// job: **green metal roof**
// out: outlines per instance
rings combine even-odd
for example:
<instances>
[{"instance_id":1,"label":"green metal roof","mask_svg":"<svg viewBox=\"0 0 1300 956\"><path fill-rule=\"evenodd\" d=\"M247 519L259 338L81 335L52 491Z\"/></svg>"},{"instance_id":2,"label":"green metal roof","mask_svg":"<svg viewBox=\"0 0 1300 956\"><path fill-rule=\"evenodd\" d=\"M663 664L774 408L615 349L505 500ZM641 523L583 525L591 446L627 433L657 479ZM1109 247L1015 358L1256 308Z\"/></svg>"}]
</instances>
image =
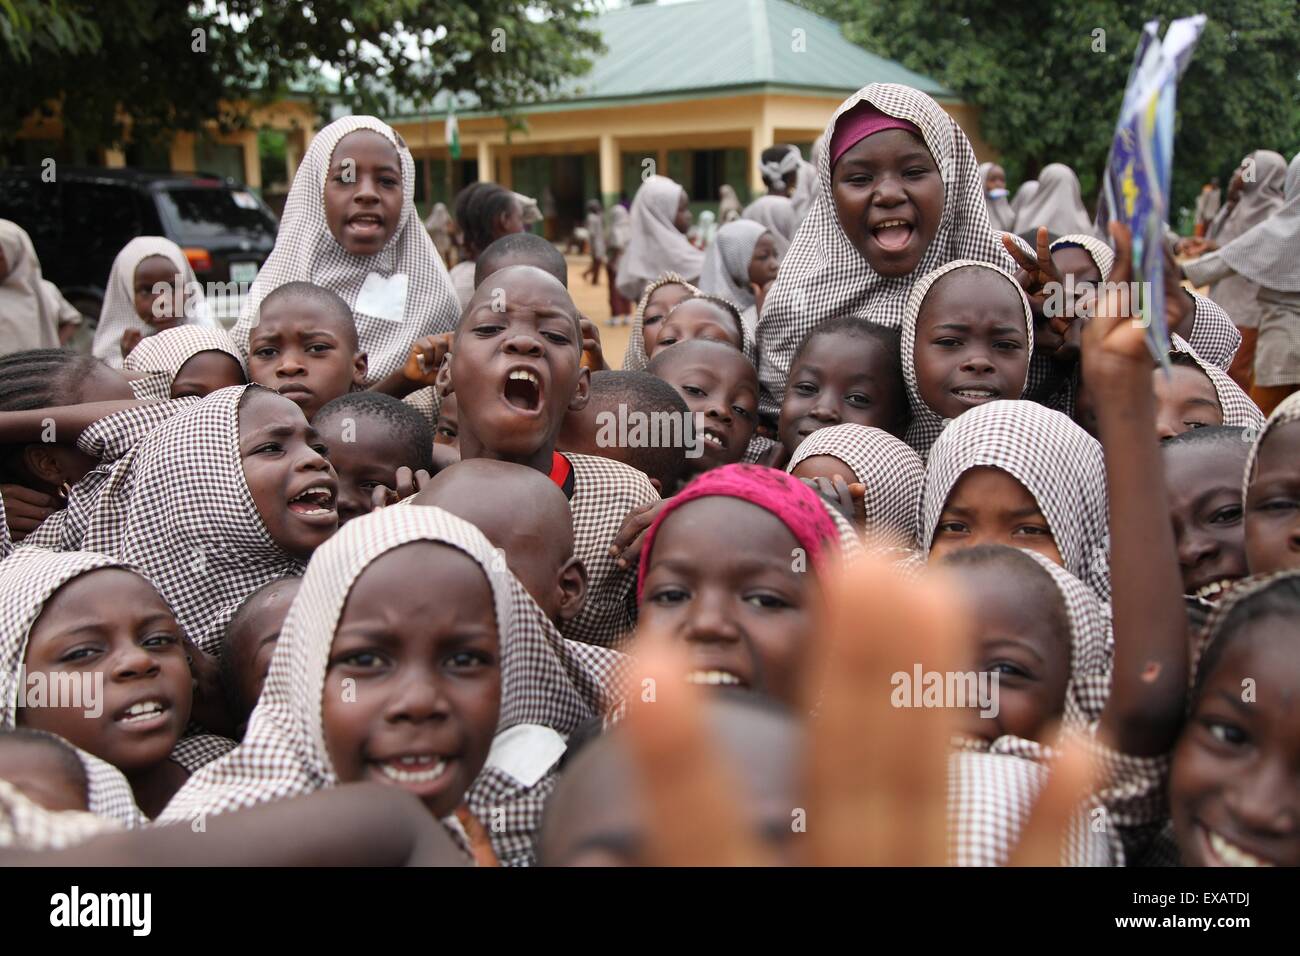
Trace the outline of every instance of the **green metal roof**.
<instances>
[{"instance_id":1,"label":"green metal roof","mask_svg":"<svg viewBox=\"0 0 1300 956\"><path fill-rule=\"evenodd\" d=\"M754 91L848 94L871 82L892 82L910 85L940 99L952 99L955 95L936 81L869 52L845 39L836 23L783 0L697 0L687 3L631 6L597 16L592 26L600 32L607 52L596 57L588 74L570 79L556 95L544 102L518 105L518 112L545 112L640 102L659 102ZM445 116L452 97L439 93L428 110L400 109L392 119ZM459 115L473 115L477 104L471 96L456 97L456 109Z\"/></svg>"}]
</instances>

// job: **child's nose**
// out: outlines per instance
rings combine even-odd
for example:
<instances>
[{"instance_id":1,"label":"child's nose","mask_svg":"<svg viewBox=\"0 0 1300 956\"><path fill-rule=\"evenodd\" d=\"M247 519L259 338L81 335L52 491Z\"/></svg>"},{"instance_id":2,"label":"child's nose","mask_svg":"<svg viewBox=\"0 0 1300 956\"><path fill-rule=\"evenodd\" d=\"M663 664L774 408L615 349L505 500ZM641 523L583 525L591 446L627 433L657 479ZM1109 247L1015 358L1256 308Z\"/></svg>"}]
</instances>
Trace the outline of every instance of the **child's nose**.
<instances>
[{"instance_id":1,"label":"child's nose","mask_svg":"<svg viewBox=\"0 0 1300 956\"><path fill-rule=\"evenodd\" d=\"M305 368L304 364L298 356L291 352L285 351L281 356L275 372L279 375L298 375L305 373Z\"/></svg>"},{"instance_id":2,"label":"child's nose","mask_svg":"<svg viewBox=\"0 0 1300 956\"><path fill-rule=\"evenodd\" d=\"M875 205L899 205L907 199L901 179L891 175L885 175L877 181L872 198Z\"/></svg>"},{"instance_id":3,"label":"child's nose","mask_svg":"<svg viewBox=\"0 0 1300 956\"><path fill-rule=\"evenodd\" d=\"M683 631L683 637L688 643L699 644L729 644L738 642L741 638L734 621L734 616L728 613L723 601L720 597L701 594L694 604Z\"/></svg>"},{"instance_id":4,"label":"child's nose","mask_svg":"<svg viewBox=\"0 0 1300 956\"><path fill-rule=\"evenodd\" d=\"M710 402L709 406L706 412L706 417L727 423L731 423L731 417L725 405L720 402Z\"/></svg>"},{"instance_id":5,"label":"child's nose","mask_svg":"<svg viewBox=\"0 0 1300 956\"><path fill-rule=\"evenodd\" d=\"M393 687L385 715L389 722L420 722L431 720L445 719L449 712L446 699L436 678L423 668L411 668L410 673Z\"/></svg>"},{"instance_id":6,"label":"child's nose","mask_svg":"<svg viewBox=\"0 0 1300 956\"><path fill-rule=\"evenodd\" d=\"M1193 567L1218 553L1219 549L1214 539L1207 535L1200 535L1193 533L1184 533L1177 542L1179 561L1184 566Z\"/></svg>"},{"instance_id":7,"label":"child's nose","mask_svg":"<svg viewBox=\"0 0 1300 956\"><path fill-rule=\"evenodd\" d=\"M840 416L838 408L828 402L819 401L810 412L810 416L817 420L833 423L838 423Z\"/></svg>"},{"instance_id":8,"label":"child's nose","mask_svg":"<svg viewBox=\"0 0 1300 956\"><path fill-rule=\"evenodd\" d=\"M133 643L125 648L115 656L113 664L112 675L116 680L127 680L157 674L159 667L156 658L143 648Z\"/></svg>"},{"instance_id":9,"label":"child's nose","mask_svg":"<svg viewBox=\"0 0 1300 956\"><path fill-rule=\"evenodd\" d=\"M988 356L982 351L976 351L967 353L962 364L962 370L983 374L988 374L993 372L995 368Z\"/></svg>"},{"instance_id":10,"label":"child's nose","mask_svg":"<svg viewBox=\"0 0 1300 956\"><path fill-rule=\"evenodd\" d=\"M516 354L538 355L542 354L542 343L538 337L527 333L517 333L506 338L505 349L509 352Z\"/></svg>"}]
</instances>

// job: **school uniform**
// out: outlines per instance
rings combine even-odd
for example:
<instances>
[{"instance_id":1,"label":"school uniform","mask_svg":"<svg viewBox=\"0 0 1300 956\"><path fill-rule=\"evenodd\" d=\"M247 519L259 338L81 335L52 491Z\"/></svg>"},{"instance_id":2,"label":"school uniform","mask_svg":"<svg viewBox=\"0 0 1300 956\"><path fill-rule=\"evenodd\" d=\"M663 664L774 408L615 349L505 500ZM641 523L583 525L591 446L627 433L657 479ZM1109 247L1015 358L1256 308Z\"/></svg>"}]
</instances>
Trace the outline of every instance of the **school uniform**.
<instances>
[{"instance_id":1,"label":"school uniform","mask_svg":"<svg viewBox=\"0 0 1300 956\"><path fill-rule=\"evenodd\" d=\"M185 311L179 324L217 327L209 313L202 289L188 260L179 246L162 236L142 236L131 240L119 252L114 261L109 277L92 348L95 357L114 368L123 368L124 361L121 352L121 338L128 329L138 331L146 338L154 334L154 327L140 318L135 307L135 271L145 259L157 256L170 261L173 271L168 281L173 287L173 297L164 297L164 305L174 313ZM183 284L181 288L174 288L178 278Z\"/></svg>"},{"instance_id":2,"label":"school uniform","mask_svg":"<svg viewBox=\"0 0 1300 956\"><path fill-rule=\"evenodd\" d=\"M1034 339L1032 310L1024 291L1010 274L996 266L976 260L954 260L929 273L914 285L907 301L901 326L900 347L900 361L907 393L911 418L905 436L905 442L925 458L934 442L949 422L927 405L921 395L916 374L915 357L916 323L925 297L936 282L946 274L965 267L981 268L1001 277L1015 290L1019 299L1025 324L1027 353L1032 360ZM1020 385L1021 397L1028 385L1028 366L1025 381Z\"/></svg>"},{"instance_id":3,"label":"school uniform","mask_svg":"<svg viewBox=\"0 0 1300 956\"><path fill-rule=\"evenodd\" d=\"M953 421L934 444L928 459L920 509L919 546L924 555L929 553L944 506L959 479L973 467L993 467L1008 472L1034 497L1053 535L1067 570L1090 586L1103 602L1110 602L1108 514L1104 460L1101 445L1066 416L1031 401L999 400L971 409Z\"/></svg>"},{"instance_id":4,"label":"school uniform","mask_svg":"<svg viewBox=\"0 0 1300 956\"><path fill-rule=\"evenodd\" d=\"M57 287L43 278L39 261L29 236L20 226L8 220L0 219L0 247L9 271L0 282L0 355L34 349L59 347L59 324L80 323L80 314L62 296Z\"/></svg>"},{"instance_id":5,"label":"school uniform","mask_svg":"<svg viewBox=\"0 0 1300 956\"><path fill-rule=\"evenodd\" d=\"M386 508L353 520L316 552L286 620L263 689L242 743L228 755L197 772L162 813L160 823L185 822L200 813L218 814L305 794L338 783L323 737L321 703L331 647L350 590L365 570L385 553L410 542L429 541L453 547L479 565L491 589L501 649L501 710L494 743L486 764L467 793L465 805L476 821L488 821L491 846L502 865L527 865L533 861L533 840L569 734L583 722L603 713L620 694L627 660L615 652L563 639L514 576L500 567L498 553L475 527L436 507ZM448 820L443 823L471 857L465 825Z\"/></svg>"},{"instance_id":6,"label":"school uniform","mask_svg":"<svg viewBox=\"0 0 1300 956\"><path fill-rule=\"evenodd\" d=\"M563 635L571 640L608 647L620 647L630 639L636 624L635 568L619 569L609 549L628 514L634 509L660 500L660 496L643 473L622 463L602 457L571 453L560 456L567 461L571 470L567 478L553 471L552 476L568 496L572 514L576 556L583 562L588 574L588 590L586 604L578 616L561 627Z\"/></svg>"},{"instance_id":7,"label":"school uniform","mask_svg":"<svg viewBox=\"0 0 1300 956\"><path fill-rule=\"evenodd\" d=\"M820 455L832 456L845 463L853 473L849 478L865 485L864 507L868 534L878 546L914 549L917 536L917 519L925 468L920 456L905 443L880 429L849 423L841 423L816 430L802 441L792 456L786 471L792 473L803 460Z\"/></svg>"},{"instance_id":8,"label":"school uniform","mask_svg":"<svg viewBox=\"0 0 1300 956\"><path fill-rule=\"evenodd\" d=\"M137 399L169 399L172 381L182 368L191 358L205 351L218 351L230 356L244 370L246 365L233 340L225 330L195 325L185 325L160 332L142 339L123 361L122 366L125 371L145 374L145 378L131 380L131 387Z\"/></svg>"},{"instance_id":9,"label":"school uniform","mask_svg":"<svg viewBox=\"0 0 1300 956\"><path fill-rule=\"evenodd\" d=\"M631 331L621 366L624 371L644 371L649 363L649 358L644 349L643 322L644 311L650 297L659 287L672 284L681 285L692 295L698 295L702 290L675 272L666 271L645 286L637 302L634 312Z\"/></svg>"},{"instance_id":10,"label":"school uniform","mask_svg":"<svg viewBox=\"0 0 1300 956\"><path fill-rule=\"evenodd\" d=\"M1172 351L1189 354L1201 370L1212 383L1221 409L1223 426L1259 429L1266 419L1259 408L1222 368L1205 360L1180 336L1174 333L1171 337Z\"/></svg>"},{"instance_id":11,"label":"school uniform","mask_svg":"<svg viewBox=\"0 0 1300 956\"><path fill-rule=\"evenodd\" d=\"M772 235L778 257L783 258L795 236L800 219L796 214L792 201L787 197L771 195L765 195L755 200L743 210L741 218L759 223ZM814 182L812 197L816 195Z\"/></svg>"},{"instance_id":12,"label":"school uniform","mask_svg":"<svg viewBox=\"0 0 1300 956\"><path fill-rule=\"evenodd\" d=\"M832 143L838 121L864 101L891 117L904 120L919 128L944 181L944 209L937 231L916 269L905 277L889 278L877 274L846 237L838 221L832 195L830 150L824 150L819 160L817 183L819 192L781 264L778 276L767 296L757 327L762 412L777 415L794 353L809 331L830 318L852 315L895 329L900 328L908 295L917 280L953 259L976 259L1012 273L1014 264L990 225L973 149L959 125L926 94L899 84L877 83L864 87L841 104L825 130L824 142Z\"/></svg>"},{"instance_id":13,"label":"school uniform","mask_svg":"<svg viewBox=\"0 0 1300 956\"><path fill-rule=\"evenodd\" d=\"M1013 227L1009 231L1022 235L1040 227L1046 227L1051 235L1062 235L1092 232L1093 226L1082 201L1080 184L1076 173L1066 164L1052 163L1042 169L1037 179L1038 187L1030 197L1024 201L1016 213Z\"/></svg>"},{"instance_id":14,"label":"school uniform","mask_svg":"<svg viewBox=\"0 0 1300 956\"><path fill-rule=\"evenodd\" d=\"M644 181L635 195L630 213L630 227L628 241L618 265L617 290L629 299L639 299L646 285L665 272L672 271L680 273L693 281L700 275L703 256L674 225L680 201L684 193L681 186L667 177L654 175Z\"/></svg>"},{"instance_id":15,"label":"school uniform","mask_svg":"<svg viewBox=\"0 0 1300 956\"><path fill-rule=\"evenodd\" d=\"M250 332L258 320L260 305L271 291L289 282L306 281L333 291L347 302L353 313L361 351L368 355L366 384L373 384L404 366L412 343L423 336L452 331L461 313L445 268L414 206L415 165L409 149L396 131L373 116L349 116L335 121L314 136L296 172L281 220L275 247L255 279L232 334L241 353L247 355ZM382 250L371 256L355 256L342 248L327 226L323 197L334 151L344 136L357 131L375 132L393 144L401 162L403 203L397 227Z\"/></svg>"}]
</instances>

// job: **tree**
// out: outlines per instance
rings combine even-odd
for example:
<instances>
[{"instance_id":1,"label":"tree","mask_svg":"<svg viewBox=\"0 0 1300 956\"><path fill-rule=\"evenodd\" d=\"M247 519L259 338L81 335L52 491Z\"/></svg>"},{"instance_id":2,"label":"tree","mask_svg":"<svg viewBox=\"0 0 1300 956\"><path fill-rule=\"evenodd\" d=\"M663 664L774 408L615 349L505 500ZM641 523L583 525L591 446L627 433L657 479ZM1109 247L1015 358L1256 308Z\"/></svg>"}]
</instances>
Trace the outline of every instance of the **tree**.
<instances>
[{"instance_id":1,"label":"tree","mask_svg":"<svg viewBox=\"0 0 1300 956\"><path fill-rule=\"evenodd\" d=\"M1011 182L1031 178L1046 163L1064 161L1078 172L1087 202L1096 195L1141 25L1157 17L1166 25L1173 18L1203 11L1210 18L1179 89L1174 162L1174 209L1192 202L1201 185L1214 174L1224 183L1246 152L1269 147L1290 156L1300 145L1300 9L1294 0L1146 0L1139 8L1122 0L1080 0L1070 3L1008 2L1004 0L796 0L801 6L840 22L846 38L940 81L967 102L980 106L982 136L999 151Z\"/></svg>"},{"instance_id":2,"label":"tree","mask_svg":"<svg viewBox=\"0 0 1300 956\"><path fill-rule=\"evenodd\" d=\"M85 148L164 138L179 129L197 130L212 120L225 131L243 125L247 117L232 104L269 101L290 91L337 98L357 111L383 112L427 107L436 93L469 94L483 108L503 111L554 92L567 77L586 71L601 42L588 23L595 13L584 0L305 0L270 3L259 0L178 3L174 0L130 0L105 7L101 0L0 0L0 72L6 92L0 111L0 142L10 140L32 113L60 114Z\"/></svg>"}]
</instances>

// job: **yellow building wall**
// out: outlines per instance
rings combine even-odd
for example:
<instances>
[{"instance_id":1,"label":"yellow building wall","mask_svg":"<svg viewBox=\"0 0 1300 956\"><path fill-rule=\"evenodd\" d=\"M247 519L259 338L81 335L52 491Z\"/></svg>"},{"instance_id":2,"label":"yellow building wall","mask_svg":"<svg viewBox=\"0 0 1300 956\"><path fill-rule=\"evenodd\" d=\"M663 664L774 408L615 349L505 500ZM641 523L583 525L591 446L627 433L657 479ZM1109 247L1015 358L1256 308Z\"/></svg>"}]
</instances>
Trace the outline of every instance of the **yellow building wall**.
<instances>
[{"instance_id":1,"label":"yellow building wall","mask_svg":"<svg viewBox=\"0 0 1300 956\"><path fill-rule=\"evenodd\" d=\"M642 151L663 171L669 149L749 148L749 186L752 194L766 191L757 167L757 153L774 142L790 141L807 142L822 134L842 97L765 93L597 108L531 113L524 115L525 129L507 132L505 121L497 117L463 117L459 121L462 158L478 158L480 179L510 186L510 159L520 156L585 153L598 153L602 193L608 203L623 188L621 154ZM416 155L445 159L448 154L442 119L398 121L393 124ZM967 131L981 161L994 155L978 134L978 110L963 104L943 105Z\"/></svg>"}]
</instances>

